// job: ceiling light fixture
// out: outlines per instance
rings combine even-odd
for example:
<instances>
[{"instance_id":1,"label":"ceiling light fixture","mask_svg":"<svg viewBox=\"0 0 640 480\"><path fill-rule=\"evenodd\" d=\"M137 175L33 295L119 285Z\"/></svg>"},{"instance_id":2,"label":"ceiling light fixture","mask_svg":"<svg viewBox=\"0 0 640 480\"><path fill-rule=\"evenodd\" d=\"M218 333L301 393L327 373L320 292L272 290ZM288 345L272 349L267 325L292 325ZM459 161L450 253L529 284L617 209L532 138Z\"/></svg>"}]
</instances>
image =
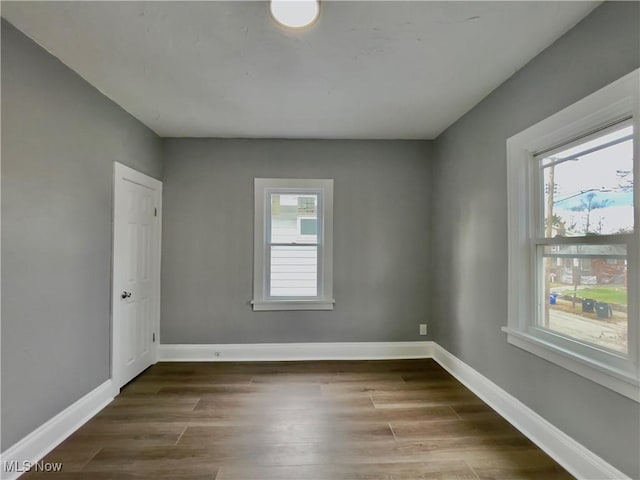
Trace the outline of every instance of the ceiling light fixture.
<instances>
[{"instance_id":1,"label":"ceiling light fixture","mask_svg":"<svg viewBox=\"0 0 640 480\"><path fill-rule=\"evenodd\" d=\"M270 0L270 12L275 21L285 27L293 29L302 29L314 23L318 19L320 9L318 0Z\"/></svg>"}]
</instances>

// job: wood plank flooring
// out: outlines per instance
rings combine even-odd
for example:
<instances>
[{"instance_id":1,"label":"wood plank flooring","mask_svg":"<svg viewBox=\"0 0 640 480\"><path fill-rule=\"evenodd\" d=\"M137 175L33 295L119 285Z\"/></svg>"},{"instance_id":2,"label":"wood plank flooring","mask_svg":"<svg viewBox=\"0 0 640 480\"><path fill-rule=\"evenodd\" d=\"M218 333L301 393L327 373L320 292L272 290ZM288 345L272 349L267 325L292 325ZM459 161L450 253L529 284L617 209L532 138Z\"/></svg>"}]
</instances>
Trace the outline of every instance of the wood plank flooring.
<instances>
[{"instance_id":1,"label":"wood plank flooring","mask_svg":"<svg viewBox=\"0 0 640 480\"><path fill-rule=\"evenodd\" d=\"M391 361L339 361L239 363L160 363L150 368L124 388L118 398L46 457L46 462L63 462L62 473L27 473L23 478L114 480L118 479L259 480L293 480L522 479L560 480L573 478L563 469L432 360L399 360Z\"/></svg>"}]
</instances>

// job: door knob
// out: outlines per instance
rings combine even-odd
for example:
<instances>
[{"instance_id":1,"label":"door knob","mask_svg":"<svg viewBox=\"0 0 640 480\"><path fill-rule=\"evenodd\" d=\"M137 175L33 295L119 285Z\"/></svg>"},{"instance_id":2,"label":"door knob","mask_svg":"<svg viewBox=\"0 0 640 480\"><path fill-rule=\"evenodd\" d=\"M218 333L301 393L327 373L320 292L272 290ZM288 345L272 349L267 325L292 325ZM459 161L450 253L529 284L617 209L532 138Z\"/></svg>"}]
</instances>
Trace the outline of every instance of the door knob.
<instances>
[{"instance_id":1,"label":"door knob","mask_svg":"<svg viewBox=\"0 0 640 480\"><path fill-rule=\"evenodd\" d=\"M132 293L131 292L123 291L122 295L121 296L122 299L125 299L131 297Z\"/></svg>"}]
</instances>

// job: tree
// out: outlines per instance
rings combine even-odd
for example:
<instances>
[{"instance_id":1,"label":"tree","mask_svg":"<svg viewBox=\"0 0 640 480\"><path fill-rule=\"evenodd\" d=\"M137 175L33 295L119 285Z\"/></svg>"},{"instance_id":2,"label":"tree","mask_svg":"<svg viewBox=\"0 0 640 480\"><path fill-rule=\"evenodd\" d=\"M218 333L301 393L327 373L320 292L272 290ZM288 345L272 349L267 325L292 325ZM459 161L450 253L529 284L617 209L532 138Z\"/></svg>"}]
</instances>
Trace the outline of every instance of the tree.
<instances>
[{"instance_id":1,"label":"tree","mask_svg":"<svg viewBox=\"0 0 640 480\"><path fill-rule=\"evenodd\" d=\"M631 191L633 188L633 170L616 170L616 175L618 178L618 187L623 191Z\"/></svg>"},{"instance_id":2,"label":"tree","mask_svg":"<svg viewBox=\"0 0 640 480\"><path fill-rule=\"evenodd\" d=\"M571 211L581 212L586 211L586 225L585 234L594 234L597 232L590 232L590 220L591 212L594 210L605 208L613 202L610 199L596 200L596 192L590 192L585 195L585 198L581 199L579 205L570 208Z\"/></svg>"},{"instance_id":3,"label":"tree","mask_svg":"<svg viewBox=\"0 0 640 480\"><path fill-rule=\"evenodd\" d=\"M551 218L550 230L548 229L547 231L552 233L555 229L556 235L554 236L565 236L567 231L566 222L562 217L554 213ZM545 218L545 224L549 229L549 218Z\"/></svg>"}]
</instances>

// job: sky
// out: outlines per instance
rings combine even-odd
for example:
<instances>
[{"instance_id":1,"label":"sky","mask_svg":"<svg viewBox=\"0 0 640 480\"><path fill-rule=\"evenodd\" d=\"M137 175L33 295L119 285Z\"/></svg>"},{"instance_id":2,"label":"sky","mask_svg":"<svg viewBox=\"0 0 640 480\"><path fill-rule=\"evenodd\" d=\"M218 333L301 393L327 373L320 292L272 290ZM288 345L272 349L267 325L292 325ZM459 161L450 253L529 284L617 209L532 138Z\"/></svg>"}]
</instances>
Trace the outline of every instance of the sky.
<instances>
[{"instance_id":1,"label":"sky","mask_svg":"<svg viewBox=\"0 0 640 480\"><path fill-rule=\"evenodd\" d=\"M593 209L589 215L590 225L589 232L606 234L616 233L621 229L629 229L633 227L633 141L629 139L621 143L555 165L554 172L555 193L554 198L554 214L560 216L566 223L568 229L575 223L575 233L585 234L587 211L576 211L587 198L589 192L595 192L592 203L607 202L608 207ZM557 159L564 158L633 133L633 126L628 126L563 151L557 152L541 161L543 165ZM552 167L544 167L544 185L549 183L550 171ZM545 211L547 197L545 194Z\"/></svg>"}]
</instances>

